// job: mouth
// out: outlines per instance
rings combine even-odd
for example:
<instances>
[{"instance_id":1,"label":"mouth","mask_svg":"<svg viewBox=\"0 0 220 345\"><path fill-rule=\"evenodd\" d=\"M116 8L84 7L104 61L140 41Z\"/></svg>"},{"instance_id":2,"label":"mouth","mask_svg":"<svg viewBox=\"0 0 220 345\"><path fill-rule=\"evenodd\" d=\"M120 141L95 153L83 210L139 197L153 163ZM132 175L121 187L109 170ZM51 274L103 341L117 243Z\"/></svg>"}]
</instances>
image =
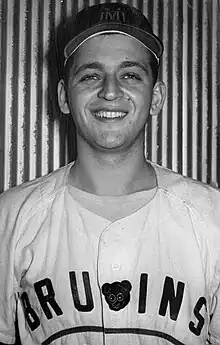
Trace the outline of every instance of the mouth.
<instances>
[{"instance_id":1,"label":"mouth","mask_svg":"<svg viewBox=\"0 0 220 345\"><path fill-rule=\"evenodd\" d=\"M127 116L128 112L118 111L105 111L99 110L101 111L97 111L93 112L93 116L94 116L100 121L116 121L124 119Z\"/></svg>"},{"instance_id":2,"label":"mouth","mask_svg":"<svg viewBox=\"0 0 220 345\"><path fill-rule=\"evenodd\" d=\"M116 303L114 304L113 305L114 309L117 310L119 309L120 305L120 303Z\"/></svg>"}]
</instances>

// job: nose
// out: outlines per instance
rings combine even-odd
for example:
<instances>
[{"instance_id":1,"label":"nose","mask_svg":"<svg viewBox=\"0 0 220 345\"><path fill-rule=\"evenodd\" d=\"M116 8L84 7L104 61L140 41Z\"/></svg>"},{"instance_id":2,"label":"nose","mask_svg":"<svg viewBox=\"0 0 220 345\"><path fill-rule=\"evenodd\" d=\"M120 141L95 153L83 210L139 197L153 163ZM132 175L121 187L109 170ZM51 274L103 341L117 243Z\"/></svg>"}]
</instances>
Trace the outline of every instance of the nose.
<instances>
[{"instance_id":1,"label":"nose","mask_svg":"<svg viewBox=\"0 0 220 345\"><path fill-rule=\"evenodd\" d=\"M112 75L106 77L103 83L102 89L99 92L98 96L107 100L114 100L123 96L123 92L118 84L118 82L114 75L113 77Z\"/></svg>"}]
</instances>

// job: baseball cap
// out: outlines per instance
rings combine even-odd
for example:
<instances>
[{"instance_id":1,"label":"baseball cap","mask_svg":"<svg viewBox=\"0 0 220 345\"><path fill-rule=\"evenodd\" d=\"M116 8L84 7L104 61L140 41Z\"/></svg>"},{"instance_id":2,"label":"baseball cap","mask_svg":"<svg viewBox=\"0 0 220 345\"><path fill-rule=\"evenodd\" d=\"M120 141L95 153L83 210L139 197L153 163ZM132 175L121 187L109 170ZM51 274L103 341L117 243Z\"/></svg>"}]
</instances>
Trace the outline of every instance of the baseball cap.
<instances>
[{"instance_id":1,"label":"baseball cap","mask_svg":"<svg viewBox=\"0 0 220 345\"><path fill-rule=\"evenodd\" d=\"M160 39L154 34L151 26L147 18L137 9L126 4L115 2L117 3L107 3L90 6L85 8L77 14L73 27L73 37L66 46L64 50L65 61L64 64L83 43L89 39L98 35L106 33L121 33L136 39L137 40L153 53L159 63L159 59L163 52L163 45Z\"/></svg>"}]
</instances>

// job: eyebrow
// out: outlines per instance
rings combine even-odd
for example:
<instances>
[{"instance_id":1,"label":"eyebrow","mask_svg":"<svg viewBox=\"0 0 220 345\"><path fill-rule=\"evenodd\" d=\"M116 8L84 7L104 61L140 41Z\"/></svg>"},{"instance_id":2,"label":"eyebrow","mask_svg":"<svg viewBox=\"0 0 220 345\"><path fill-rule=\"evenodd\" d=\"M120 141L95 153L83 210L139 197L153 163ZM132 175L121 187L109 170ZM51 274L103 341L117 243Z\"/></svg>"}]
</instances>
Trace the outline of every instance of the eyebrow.
<instances>
[{"instance_id":1,"label":"eyebrow","mask_svg":"<svg viewBox=\"0 0 220 345\"><path fill-rule=\"evenodd\" d=\"M95 62L89 62L82 65L77 68L76 69L74 73L75 76L87 69L94 69L102 71L104 70L103 66L101 63L97 62L93 61ZM122 68L137 67L142 69L147 75L149 74L149 70L147 66L144 64L140 62L135 61L131 61L127 60L128 61L124 61L119 65L119 69Z\"/></svg>"},{"instance_id":2,"label":"eyebrow","mask_svg":"<svg viewBox=\"0 0 220 345\"><path fill-rule=\"evenodd\" d=\"M141 68L147 75L149 74L149 70L147 66L143 63L135 61L125 61L120 64L120 68L124 68L135 67Z\"/></svg>"},{"instance_id":3,"label":"eyebrow","mask_svg":"<svg viewBox=\"0 0 220 345\"><path fill-rule=\"evenodd\" d=\"M102 65L98 62L89 62L87 63L86 63L82 65L77 68L76 69L74 72L74 74L75 76L81 72L82 72L87 69L97 69L101 71L103 71L103 69Z\"/></svg>"}]
</instances>

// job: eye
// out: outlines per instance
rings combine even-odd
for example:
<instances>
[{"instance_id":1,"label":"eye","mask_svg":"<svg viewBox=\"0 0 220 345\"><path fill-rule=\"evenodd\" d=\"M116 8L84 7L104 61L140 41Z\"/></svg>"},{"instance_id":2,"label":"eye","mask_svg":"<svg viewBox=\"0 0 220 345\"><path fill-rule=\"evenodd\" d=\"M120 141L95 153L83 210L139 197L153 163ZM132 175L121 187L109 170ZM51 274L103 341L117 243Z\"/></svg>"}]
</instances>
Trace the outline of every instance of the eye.
<instances>
[{"instance_id":1,"label":"eye","mask_svg":"<svg viewBox=\"0 0 220 345\"><path fill-rule=\"evenodd\" d=\"M110 302L114 302L116 300L116 296L114 294L110 294L108 297Z\"/></svg>"},{"instance_id":2,"label":"eye","mask_svg":"<svg viewBox=\"0 0 220 345\"><path fill-rule=\"evenodd\" d=\"M120 302L124 300L124 297L122 293L118 293L117 296L117 300Z\"/></svg>"},{"instance_id":3,"label":"eye","mask_svg":"<svg viewBox=\"0 0 220 345\"><path fill-rule=\"evenodd\" d=\"M140 80L138 81L142 80L140 76L138 74L134 73L129 72L131 73L127 73L123 75L122 74L122 79L129 80Z\"/></svg>"},{"instance_id":4,"label":"eye","mask_svg":"<svg viewBox=\"0 0 220 345\"><path fill-rule=\"evenodd\" d=\"M80 79L81 82L86 81L93 81L100 80L100 76L96 74L88 74L84 76Z\"/></svg>"}]
</instances>

